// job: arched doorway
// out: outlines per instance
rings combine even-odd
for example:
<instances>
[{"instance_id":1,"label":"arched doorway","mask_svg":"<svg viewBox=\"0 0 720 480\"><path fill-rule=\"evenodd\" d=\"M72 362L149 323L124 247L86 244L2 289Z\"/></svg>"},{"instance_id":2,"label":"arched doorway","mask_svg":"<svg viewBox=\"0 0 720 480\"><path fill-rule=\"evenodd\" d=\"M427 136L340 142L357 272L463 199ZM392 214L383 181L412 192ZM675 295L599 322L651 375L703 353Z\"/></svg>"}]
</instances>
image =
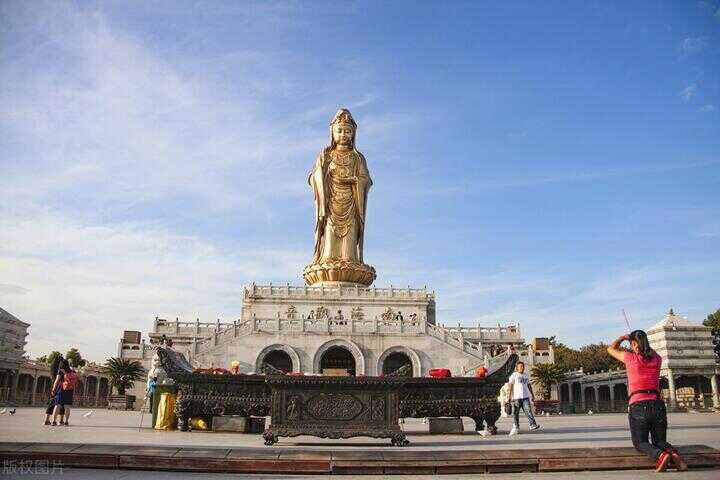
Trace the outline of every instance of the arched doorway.
<instances>
[{"instance_id":1,"label":"arched doorway","mask_svg":"<svg viewBox=\"0 0 720 480\"><path fill-rule=\"evenodd\" d=\"M333 370L337 371L342 370L346 370L349 375L354 376L356 372L356 367L354 355L347 348L340 346L332 346L323 353L320 359L320 372L325 374L325 370Z\"/></svg>"},{"instance_id":2,"label":"arched doorway","mask_svg":"<svg viewBox=\"0 0 720 480\"><path fill-rule=\"evenodd\" d=\"M598 409L596 404L595 391L593 387L589 386L584 388L585 410L592 410L597 411Z\"/></svg>"},{"instance_id":3,"label":"arched doorway","mask_svg":"<svg viewBox=\"0 0 720 480\"><path fill-rule=\"evenodd\" d=\"M100 379L100 402L101 402L98 406L102 405L106 405L107 401L107 398L110 393L111 387L110 389L110 384L108 378L102 377Z\"/></svg>"},{"instance_id":4,"label":"arched doorway","mask_svg":"<svg viewBox=\"0 0 720 480\"><path fill-rule=\"evenodd\" d=\"M382 375L388 375L405 366L410 366L409 370L405 376L412 376L412 369L413 365L411 359L405 353L401 352L391 352L385 359L382 366Z\"/></svg>"},{"instance_id":5,"label":"arched doorway","mask_svg":"<svg viewBox=\"0 0 720 480\"><path fill-rule=\"evenodd\" d=\"M611 402L610 400L611 396L610 389L613 388L609 385L602 385L597 389L598 397L596 400L598 412L611 412Z\"/></svg>"},{"instance_id":6,"label":"arched doorway","mask_svg":"<svg viewBox=\"0 0 720 480\"><path fill-rule=\"evenodd\" d=\"M614 395L615 399L615 411L621 412L626 411L628 402L627 393L627 386L623 383L618 383L613 386Z\"/></svg>"},{"instance_id":7,"label":"arched doorway","mask_svg":"<svg viewBox=\"0 0 720 480\"><path fill-rule=\"evenodd\" d=\"M569 402L569 385L564 383L560 385L560 401L564 403L565 403Z\"/></svg>"},{"instance_id":8,"label":"arched doorway","mask_svg":"<svg viewBox=\"0 0 720 480\"><path fill-rule=\"evenodd\" d=\"M255 364L255 372L261 373L263 370L263 365L268 364L277 369L287 372L299 372L303 371L298 354L293 348L288 345L282 344L272 344L262 349L257 356Z\"/></svg>"},{"instance_id":9,"label":"arched doorway","mask_svg":"<svg viewBox=\"0 0 720 480\"><path fill-rule=\"evenodd\" d=\"M282 350L273 350L268 353L264 356L263 362L277 369L287 373L293 371L293 363L291 358L289 354Z\"/></svg>"}]
</instances>

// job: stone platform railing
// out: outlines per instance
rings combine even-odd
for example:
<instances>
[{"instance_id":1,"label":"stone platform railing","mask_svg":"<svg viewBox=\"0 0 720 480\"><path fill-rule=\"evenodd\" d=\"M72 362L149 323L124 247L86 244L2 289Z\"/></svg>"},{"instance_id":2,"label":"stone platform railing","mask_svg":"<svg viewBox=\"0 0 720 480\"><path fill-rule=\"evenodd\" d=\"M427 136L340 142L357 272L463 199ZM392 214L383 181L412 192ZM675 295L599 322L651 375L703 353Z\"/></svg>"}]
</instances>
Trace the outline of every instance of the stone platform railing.
<instances>
[{"instance_id":1,"label":"stone platform railing","mask_svg":"<svg viewBox=\"0 0 720 480\"><path fill-rule=\"evenodd\" d=\"M344 320L329 319L284 318L253 318L237 323L230 327L215 333L206 341L194 343L191 349L195 355L201 355L209 352L216 347L226 345L238 337L258 332L275 333L342 333L350 335L355 334L379 334L408 335L413 336L427 334L444 342L452 347L463 351L480 359L484 358L481 346L464 338L462 332L429 323L423 318L412 320L352 319Z\"/></svg>"},{"instance_id":2,"label":"stone platform railing","mask_svg":"<svg viewBox=\"0 0 720 480\"><path fill-rule=\"evenodd\" d=\"M400 299L405 298L412 299L435 300L435 291L429 291L425 288L419 289L409 288L397 288L392 286L385 288L350 286L286 286L260 285L252 284L244 289L244 298L267 297L285 298L289 297L308 298L348 297L359 298L385 298Z\"/></svg>"}]
</instances>

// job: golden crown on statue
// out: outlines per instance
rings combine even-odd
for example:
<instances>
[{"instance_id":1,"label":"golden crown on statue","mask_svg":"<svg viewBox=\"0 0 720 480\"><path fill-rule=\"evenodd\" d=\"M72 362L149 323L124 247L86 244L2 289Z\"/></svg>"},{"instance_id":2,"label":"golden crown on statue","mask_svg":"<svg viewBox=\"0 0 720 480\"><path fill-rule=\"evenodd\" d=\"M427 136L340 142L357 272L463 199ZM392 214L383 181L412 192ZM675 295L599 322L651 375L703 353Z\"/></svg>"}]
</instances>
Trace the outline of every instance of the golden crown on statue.
<instances>
[{"instance_id":1,"label":"golden crown on statue","mask_svg":"<svg viewBox=\"0 0 720 480\"><path fill-rule=\"evenodd\" d=\"M350 112L346 109L342 109L337 112L331 124L332 125L336 124L351 125L352 127L356 127L356 124Z\"/></svg>"}]
</instances>

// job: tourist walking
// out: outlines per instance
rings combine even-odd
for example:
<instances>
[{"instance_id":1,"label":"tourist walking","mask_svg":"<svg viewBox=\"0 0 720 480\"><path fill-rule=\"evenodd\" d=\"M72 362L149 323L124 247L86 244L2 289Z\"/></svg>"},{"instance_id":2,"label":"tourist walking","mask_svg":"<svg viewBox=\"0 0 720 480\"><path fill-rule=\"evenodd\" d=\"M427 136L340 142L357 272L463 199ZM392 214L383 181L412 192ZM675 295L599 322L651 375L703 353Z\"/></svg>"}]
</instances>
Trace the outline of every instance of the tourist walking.
<instances>
[{"instance_id":1,"label":"tourist walking","mask_svg":"<svg viewBox=\"0 0 720 480\"><path fill-rule=\"evenodd\" d=\"M530 430L536 430L540 428L536 421L532 412L534 396L527 373L525 373L525 365L522 361L516 363L516 370L510 377L508 381L509 396L512 400L513 422L513 427L508 435L516 435L519 431L519 417L521 408L527 417L530 426Z\"/></svg>"},{"instance_id":2,"label":"tourist walking","mask_svg":"<svg viewBox=\"0 0 720 480\"><path fill-rule=\"evenodd\" d=\"M57 419L60 418L59 425L69 426L68 422L73 399L74 389L78 379L77 373L71 367L67 359L63 359L60 363L60 367L53 386L53 390L55 399L55 406L52 425L57 425Z\"/></svg>"},{"instance_id":3,"label":"tourist walking","mask_svg":"<svg viewBox=\"0 0 720 480\"><path fill-rule=\"evenodd\" d=\"M51 389L50 395L47 407L45 413L45 418L44 425L51 425L50 418L54 411L56 405L55 398L55 394L53 389ZM53 361L50 366L51 378L54 380L57 376L61 361L64 359L61 353ZM62 413L64 415L64 409Z\"/></svg>"},{"instance_id":4,"label":"tourist walking","mask_svg":"<svg viewBox=\"0 0 720 480\"><path fill-rule=\"evenodd\" d=\"M687 465L675 448L666 441L667 424L666 405L660 397L660 373L662 358L650 347L646 333L640 329L617 338L607 350L610 355L625 364L628 382L629 400L628 414L630 431L633 444L636 449L656 460L656 472L665 471L671 462L681 471L687 470ZM624 341L630 341L631 352L619 350Z\"/></svg>"}]
</instances>

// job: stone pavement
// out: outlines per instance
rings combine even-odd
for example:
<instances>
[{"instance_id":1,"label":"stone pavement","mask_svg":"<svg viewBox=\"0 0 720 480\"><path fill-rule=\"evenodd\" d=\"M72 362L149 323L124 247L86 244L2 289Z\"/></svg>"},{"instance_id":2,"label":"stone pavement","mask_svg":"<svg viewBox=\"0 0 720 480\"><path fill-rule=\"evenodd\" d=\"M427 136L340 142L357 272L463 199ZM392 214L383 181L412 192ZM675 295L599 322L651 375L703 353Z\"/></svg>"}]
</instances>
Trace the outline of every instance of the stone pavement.
<instances>
[{"instance_id":1,"label":"stone pavement","mask_svg":"<svg viewBox=\"0 0 720 480\"><path fill-rule=\"evenodd\" d=\"M140 413L98 409L87 419L83 415L88 409L73 409L70 427L46 427L42 425L43 411L38 408L19 408L14 416L0 415L0 442L102 443L147 445L282 448L345 450L391 448L388 441L366 438L358 438L343 440L329 440L312 437L281 438L277 446L265 447L261 435L229 433L158 431L147 428L138 431ZM500 434L484 439L472 430L472 421L465 421L465 434L443 435L429 435L425 424L417 419L408 419L404 426L413 450L435 449L450 450L477 449L542 448L631 447L626 414L598 414L593 416L581 415L569 415L537 418L542 427L539 431L528 433L525 423L520 426L527 432L510 438L506 434L510 427L510 419L501 419L498 425ZM679 444L700 444L720 449L720 413L670 413L669 419L668 441ZM149 414L144 417L144 426L149 425Z\"/></svg>"},{"instance_id":2,"label":"stone pavement","mask_svg":"<svg viewBox=\"0 0 720 480\"><path fill-rule=\"evenodd\" d=\"M510 437L505 434L510 426L507 418L500 422L500 435L484 438L471 431L453 435L428 435L426 424L414 419L404 424L411 446L403 448L389 446L387 441L361 438L346 440L329 440L307 437L287 439L272 447L264 447L261 435L200 432L155 431L148 428L138 429L140 413L97 410L85 418L86 410L73 411L70 427L47 427L42 424L42 409L19 409L17 415L0 415L0 458L3 462L3 477L20 474L13 468L53 464L61 469L65 478L135 478L136 473L129 469L162 471L157 473L144 472L152 478L160 478L163 470L182 470L176 476L196 472L237 472L246 475L260 472L282 476L287 473L310 475L317 474L415 474L416 479L431 474L451 473L461 476L471 473L491 473L504 476L503 472L553 472L556 478L570 478L566 472L572 470L643 469L623 472L630 476L618 476L618 472L602 472L605 476L589 476L585 478L643 478L654 463L630 447L625 415L608 415L543 417L541 431ZM688 478L715 478L718 470L707 472L699 469L720 466L720 414L671 414L669 440L678 446L693 469ZM86 476L90 470L75 470L74 467L114 469L99 476ZM513 474L512 478L542 478L542 473L532 477ZM23 475L33 474L32 469L25 468Z\"/></svg>"}]
</instances>

